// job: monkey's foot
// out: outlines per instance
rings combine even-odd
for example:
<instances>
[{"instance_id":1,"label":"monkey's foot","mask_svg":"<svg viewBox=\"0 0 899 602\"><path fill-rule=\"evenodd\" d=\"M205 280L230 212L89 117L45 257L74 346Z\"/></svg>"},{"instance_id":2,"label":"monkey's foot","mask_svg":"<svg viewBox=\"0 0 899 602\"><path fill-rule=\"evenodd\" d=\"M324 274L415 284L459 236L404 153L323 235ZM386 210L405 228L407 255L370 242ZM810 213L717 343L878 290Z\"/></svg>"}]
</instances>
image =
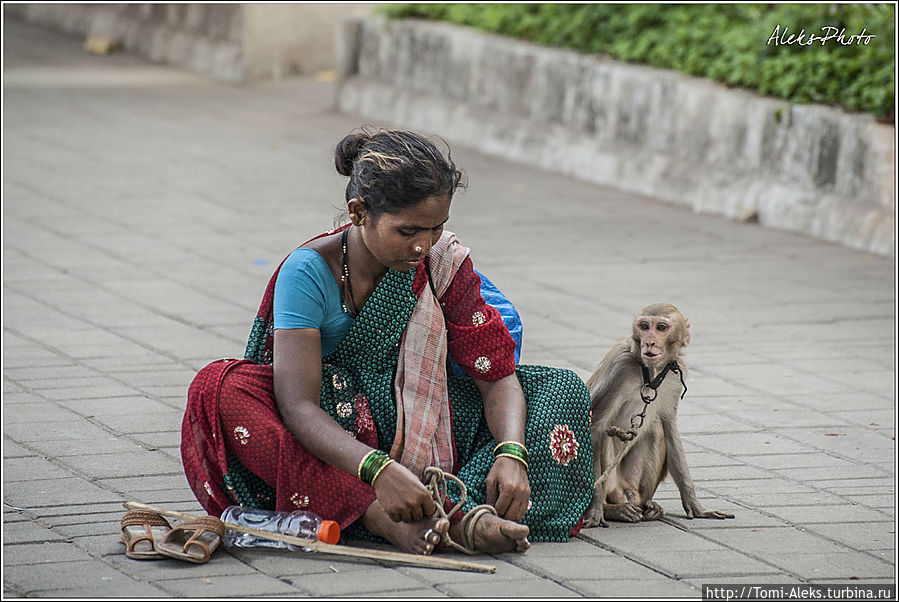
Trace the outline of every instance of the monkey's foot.
<instances>
[{"instance_id":1,"label":"monkey's foot","mask_svg":"<svg viewBox=\"0 0 899 602\"><path fill-rule=\"evenodd\" d=\"M664 513L663 507L651 500L644 504L642 520L645 521L656 520L662 517Z\"/></svg>"},{"instance_id":2,"label":"monkey's foot","mask_svg":"<svg viewBox=\"0 0 899 602\"><path fill-rule=\"evenodd\" d=\"M621 504L603 504L603 513L608 520L624 522L640 522L643 518L643 512L641 508L627 503Z\"/></svg>"},{"instance_id":3,"label":"monkey's foot","mask_svg":"<svg viewBox=\"0 0 899 602\"><path fill-rule=\"evenodd\" d=\"M599 526L607 529L608 525L603 516L602 505L595 506L591 504L591 505L583 516L582 528L591 528Z\"/></svg>"},{"instance_id":4,"label":"monkey's foot","mask_svg":"<svg viewBox=\"0 0 899 602\"><path fill-rule=\"evenodd\" d=\"M450 537L456 541L462 542L465 547L484 553L492 554L513 551L523 553L531 546L528 540L529 530L527 526L500 517L490 512L481 512L474 514L470 520L469 516L478 511L476 507L460 522L450 528Z\"/></svg>"}]
</instances>

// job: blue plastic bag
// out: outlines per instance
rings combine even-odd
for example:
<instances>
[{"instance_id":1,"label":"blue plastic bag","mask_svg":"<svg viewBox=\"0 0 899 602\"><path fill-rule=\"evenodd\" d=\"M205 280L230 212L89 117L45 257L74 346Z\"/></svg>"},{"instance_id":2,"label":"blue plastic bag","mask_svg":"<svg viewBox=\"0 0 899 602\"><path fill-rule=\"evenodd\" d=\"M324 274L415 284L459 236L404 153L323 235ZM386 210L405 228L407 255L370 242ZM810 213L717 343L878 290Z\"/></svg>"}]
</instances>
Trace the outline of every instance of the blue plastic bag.
<instances>
[{"instance_id":1,"label":"blue plastic bag","mask_svg":"<svg viewBox=\"0 0 899 602\"><path fill-rule=\"evenodd\" d=\"M475 270L481 280L481 286L480 291L487 304L492 306L499 311L506 326L515 342L515 362L517 366L520 358L523 334L523 326L518 311L511 302L486 276ZM466 376L464 370L449 357L448 362L453 374L459 376Z\"/></svg>"}]
</instances>

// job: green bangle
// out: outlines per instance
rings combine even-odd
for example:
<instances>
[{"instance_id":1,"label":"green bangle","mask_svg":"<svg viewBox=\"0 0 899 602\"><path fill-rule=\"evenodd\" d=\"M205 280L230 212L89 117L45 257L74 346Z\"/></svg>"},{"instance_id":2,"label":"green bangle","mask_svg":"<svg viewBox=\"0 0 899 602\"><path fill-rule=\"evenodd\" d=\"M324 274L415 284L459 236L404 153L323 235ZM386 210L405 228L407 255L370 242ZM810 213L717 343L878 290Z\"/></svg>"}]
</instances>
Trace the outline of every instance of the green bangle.
<instances>
[{"instance_id":1,"label":"green bangle","mask_svg":"<svg viewBox=\"0 0 899 602\"><path fill-rule=\"evenodd\" d=\"M373 486L376 480L382 471L390 464L395 461L392 459L388 458L388 460L382 463L372 477L370 485Z\"/></svg>"},{"instance_id":2,"label":"green bangle","mask_svg":"<svg viewBox=\"0 0 899 602\"><path fill-rule=\"evenodd\" d=\"M525 445L516 441L509 440L498 443L493 450L494 455L498 453L499 448L506 446L513 446L522 449L526 455L528 451Z\"/></svg>"},{"instance_id":3,"label":"green bangle","mask_svg":"<svg viewBox=\"0 0 899 602\"><path fill-rule=\"evenodd\" d=\"M375 479L386 466L393 461L386 452L379 450L373 450L366 454L360 462L357 472L357 476L364 482L369 485L373 485Z\"/></svg>"},{"instance_id":4,"label":"green bangle","mask_svg":"<svg viewBox=\"0 0 899 602\"><path fill-rule=\"evenodd\" d=\"M514 455L509 453L500 453L495 456L495 459L501 457L507 457L512 458L522 463L527 471L528 468L528 463L525 459L518 455Z\"/></svg>"},{"instance_id":5,"label":"green bangle","mask_svg":"<svg viewBox=\"0 0 899 602\"><path fill-rule=\"evenodd\" d=\"M516 442L508 441L498 444L494 449L494 458L502 456L512 457L517 459L527 466L528 465L529 455L525 446Z\"/></svg>"}]
</instances>

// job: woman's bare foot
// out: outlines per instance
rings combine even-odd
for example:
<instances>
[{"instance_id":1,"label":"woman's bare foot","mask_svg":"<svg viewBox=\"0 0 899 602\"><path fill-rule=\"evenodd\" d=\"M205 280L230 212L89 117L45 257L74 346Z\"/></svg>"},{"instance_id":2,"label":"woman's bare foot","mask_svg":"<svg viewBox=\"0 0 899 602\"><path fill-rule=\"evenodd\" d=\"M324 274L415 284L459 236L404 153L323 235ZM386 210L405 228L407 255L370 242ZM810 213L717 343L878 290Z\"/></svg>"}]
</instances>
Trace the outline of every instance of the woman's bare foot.
<instances>
[{"instance_id":1,"label":"woman's bare foot","mask_svg":"<svg viewBox=\"0 0 899 602\"><path fill-rule=\"evenodd\" d=\"M437 517L428 517L412 523L398 522L393 521L383 510L376 499L368 508L362 517L362 524L372 533L388 540L400 551L406 553L425 555L431 554L449 528L449 522L445 519ZM429 534L429 539L425 540L425 535L430 528L433 532Z\"/></svg>"},{"instance_id":2,"label":"woman's bare foot","mask_svg":"<svg viewBox=\"0 0 899 602\"><path fill-rule=\"evenodd\" d=\"M505 519L490 513L483 513L475 524L472 539L473 549L483 553L498 553L515 551L521 553L525 552L531 546L527 539L529 528L525 525ZM450 536L454 541L459 542L463 541L462 528L461 522L450 527Z\"/></svg>"}]
</instances>

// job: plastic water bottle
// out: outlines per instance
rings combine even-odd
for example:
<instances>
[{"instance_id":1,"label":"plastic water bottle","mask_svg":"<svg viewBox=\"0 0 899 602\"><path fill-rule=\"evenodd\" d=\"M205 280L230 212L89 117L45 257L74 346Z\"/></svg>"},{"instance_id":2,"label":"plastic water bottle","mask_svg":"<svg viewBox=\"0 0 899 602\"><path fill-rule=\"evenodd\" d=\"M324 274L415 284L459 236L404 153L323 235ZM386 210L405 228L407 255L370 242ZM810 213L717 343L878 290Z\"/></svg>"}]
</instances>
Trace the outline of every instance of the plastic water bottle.
<instances>
[{"instance_id":1,"label":"plastic water bottle","mask_svg":"<svg viewBox=\"0 0 899 602\"><path fill-rule=\"evenodd\" d=\"M223 522L301 538L314 539L331 544L337 544L340 536L340 528L337 522L323 519L316 514L308 511L298 510L289 513L238 506L228 506L220 517ZM227 546L284 548L296 551L310 551L309 547L292 545L285 542L270 540L248 533L226 528L223 543Z\"/></svg>"}]
</instances>

